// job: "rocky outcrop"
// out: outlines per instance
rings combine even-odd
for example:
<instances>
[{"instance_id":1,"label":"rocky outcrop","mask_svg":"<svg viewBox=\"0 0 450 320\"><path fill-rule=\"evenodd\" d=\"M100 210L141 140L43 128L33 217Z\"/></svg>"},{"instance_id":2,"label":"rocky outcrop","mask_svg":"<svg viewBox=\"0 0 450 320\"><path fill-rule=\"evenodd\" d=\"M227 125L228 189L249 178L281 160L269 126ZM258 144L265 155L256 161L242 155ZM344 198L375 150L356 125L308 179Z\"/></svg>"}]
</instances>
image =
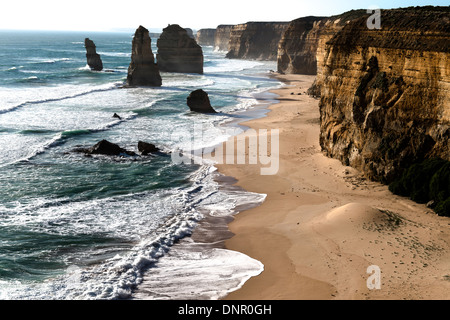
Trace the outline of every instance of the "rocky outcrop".
<instances>
[{"instance_id":1,"label":"rocky outcrop","mask_svg":"<svg viewBox=\"0 0 450 320\"><path fill-rule=\"evenodd\" d=\"M88 155L98 155L119 156L136 156L135 152L128 151L122 148L116 144L110 142L106 140L102 140L90 148L80 148L73 150L76 152L80 152L84 153Z\"/></svg>"},{"instance_id":2,"label":"rocky outcrop","mask_svg":"<svg viewBox=\"0 0 450 320\"><path fill-rule=\"evenodd\" d=\"M151 40L148 30L141 25L136 31L132 43L132 51L131 62L128 69L127 84L129 86L162 86L162 81L159 68L155 63L154 56L151 47Z\"/></svg>"},{"instance_id":3,"label":"rocky outcrop","mask_svg":"<svg viewBox=\"0 0 450 320\"><path fill-rule=\"evenodd\" d=\"M202 113L216 113L216 112L212 107L210 103L209 97L207 93L201 89L199 89L190 93L190 94L187 98L187 104L189 107L191 111Z\"/></svg>"},{"instance_id":4,"label":"rocky outcrop","mask_svg":"<svg viewBox=\"0 0 450 320\"><path fill-rule=\"evenodd\" d=\"M367 16L366 10L352 10L342 14L330 17L316 17L312 16L300 18L292 21L289 25L279 43L278 49L277 66L279 73L292 74L302 74L315 75L317 72L317 56L322 56L326 42L328 41L350 21L363 16Z\"/></svg>"},{"instance_id":5,"label":"rocky outcrop","mask_svg":"<svg viewBox=\"0 0 450 320\"><path fill-rule=\"evenodd\" d=\"M276 61L277 59L278 44L289 24L288 22L248 22L248 23L236 25L231 29L229 46L229 50L226 56L227 58L234 59L268 60Z\"/></svg>"},{"instance_id":6,"label":"rocky outcrop","mask_svg":"<svg viewBox=\"0 0 450 320\"><path fill-rule=\"evenodd\" d=\"M323 46L323 57L318 56L318 67L317 84L321 90L320 111L321 126L320 135L320 145L326 155L340 160L345 164L360 169L370 179L389 183L411 165L426 159L436 157L450 161L450 23L450 12L448 7L431 7L382 10L381 29L369 29L366 22L369 15L350 21Z\"/></svg>"},{"instance_id":7,"label":"rocky outcrop","mask_svg":"<svg viewBox=\"0 0 450 320\"><path fill-rule=\"evenodd\" d=\"M103 69L103 64L100 56L96 51L96 47L93 41L88 38L85 38L85 43L86 53L87 63L91 70L98 71L102 71Z\"/></svg>"},{"instance_id":8,"label":"rocky outcrop","mask_svg":"<svg viewBox=\"0 0 450 320\"><path fill-rule=\"evenodd\" d=\"M214 50L217 51L223 51L228 52L230 47L230 41L231 31L234 26L235 25L219 25L216 29L215 37L214 42Z\"/></svg>"},{"instance_id":9,"label":"rocky outcrop","mask_svg":"<svg viewBox=\"0 0 450 320\"><path fill-rule=\"evenodd\" d=\"M196 40L199 45L204 46L214 46L215 41L216 29L201 29L197 31L197 35Z\"/></svg>"},{"instance_id":10,"label":"rocky outcrop","mask_svg":"<svg viewBox=\"0 0 450 320\"><path fill-rule=\"evenodd\" d=\"M158 49L157 60L158 65L161 71L169 72L194 73L203 74L203 52L201 46L199 46L193 38L189 37L185 29L176 24L172 24L165 28L157 42Z\"/></svg>"},{"instance_id":11,"label":"rocky outcrop","mask_svg":"<svg viewBox=\"0 0 450 320\"><path fill-rule=\"evenodd\" d=\"M146 143L148 142L139 141L138 144L138 148L139 152L143 155L150 155L148 154L156 153L160 151L159 147L158 149L154 144Z\"/></svg>"}]
</instances>

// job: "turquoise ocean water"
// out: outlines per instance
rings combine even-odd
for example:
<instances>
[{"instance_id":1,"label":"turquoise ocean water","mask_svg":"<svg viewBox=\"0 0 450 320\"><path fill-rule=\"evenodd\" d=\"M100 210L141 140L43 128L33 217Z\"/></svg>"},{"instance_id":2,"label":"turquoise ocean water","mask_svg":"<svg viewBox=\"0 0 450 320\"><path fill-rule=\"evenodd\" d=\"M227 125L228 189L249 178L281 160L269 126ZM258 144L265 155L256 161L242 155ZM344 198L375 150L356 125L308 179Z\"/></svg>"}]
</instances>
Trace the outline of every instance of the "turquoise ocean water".
<instances>
[{"instance_id":1,"label":"turquoise ocean water","mask_svg":"<svg viewBox=\"0 0 450 320\"><path fill-rule=\"evenodd\" d=\"M205 75L162 73L163 84L161 88L123 88L131 55L132 34L117 33L0 31L0 299L130 299L144 282L147 289L153 286L160 290L148 298L160 299L195 298L218 299L261 269L260 263L240 254L218 249L195 259L195 264L181 263L177 269L166 268L167 264L159 263L171 250L175 242L189 236L207 212L223 216L234 212L237 205L249 202L261 202L265 196L249 193L226 193L214 179L215 170L211 164L174 164L169 152L181 151L189 154L192 149L193 123L200 124L205 133L197 148L216 145L229 137L229 131L221 130L228 123L248 119L254 116L249 110L259 103L267 103L274 97L263 93L282 84L268 77L269 71L276 68L275 63L225 59L225 53L213 51L212 47L203 47ZM157 144L165 153L156 156L138 157L87 157L71 150L92 145L104 138L136 153L138 140ZM190 92L200 88L208 92L213 107L219 112L215 115L202 115L189 112L185 99ZM208 270L208 279L194 291L178 279L176 291L168 285L171 273L182 274L193 268ZM106 70L93 73L86 65L84 40L87 36L94 41ZM216 273L218 263L210 263L214 260L226 268ZM156 39L152 39L153 53L157 52ZM157 269L154 276L144 274ZM121 119L113 118L114 113L120 114ZM186 256L177 255L181 262Z\"/></svg>"}]
</instances>

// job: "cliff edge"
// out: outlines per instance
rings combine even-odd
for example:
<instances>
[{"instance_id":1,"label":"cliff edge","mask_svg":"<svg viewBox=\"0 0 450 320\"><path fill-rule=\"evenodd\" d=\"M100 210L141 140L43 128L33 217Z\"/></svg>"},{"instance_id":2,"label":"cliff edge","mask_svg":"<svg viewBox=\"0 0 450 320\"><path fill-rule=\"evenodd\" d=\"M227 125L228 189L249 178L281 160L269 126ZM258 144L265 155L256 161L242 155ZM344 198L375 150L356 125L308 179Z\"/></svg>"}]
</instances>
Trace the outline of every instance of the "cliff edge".
<instances>
[{"instance_id":1,"label":"cliff edge","mask_svg":"<svg viewBox=\"0 0 450 320\"><path fill-rule=\"evenodd\" d=\"M367 24L368 15L352 20L331 38L317 54L318 65L317 84L320 90L320 117L321 121L320 144L326 155L340 160L345 164L361 170L370 179L386 183L390 183L412 164L431 158L439 158L450 161L450 19L450 12L448 7L410 8L381 10L381 29L368 29Z\"/></svg>"},{"instance_id":2,"label":"cliff edge","mask_svg":"<svg viewBox=\"0 0 450 320\"><path fill-rule=\"evenodd\" d=\"M247 23L233 26L230 33L229 50L226 57L232 59L243 59L276 61L277 59L278 44L281 38L289 24L289 22L249 22Z\"/></svg>"}]
</instances>

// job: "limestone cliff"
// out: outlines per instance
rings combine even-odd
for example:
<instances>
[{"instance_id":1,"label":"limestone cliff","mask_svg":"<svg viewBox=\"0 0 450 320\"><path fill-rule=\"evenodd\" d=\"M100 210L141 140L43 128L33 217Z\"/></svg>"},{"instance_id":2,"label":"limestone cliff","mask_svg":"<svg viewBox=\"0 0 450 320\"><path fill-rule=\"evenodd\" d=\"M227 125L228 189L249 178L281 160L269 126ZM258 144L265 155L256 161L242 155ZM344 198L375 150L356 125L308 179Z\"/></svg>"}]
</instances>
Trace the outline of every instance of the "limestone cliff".
<instances>
[{"instance_id":1,"label":"limestone cliff","mask_svg":"<svg viewBox=\"0 0 450 320\"><path fill-rule=\"evenodd\" d=\"M158 52L156 59L159 67L161 71L187 73L203 73L203 63L204 61L202 48L198 45L194 39L189 36L185 29L176 24L172 24L165 28L157 42Z\"/></svg>"},{"instance_id":2,"label":"limestone cliff","mask_svg":"<svg viewBox=\"0 0 450 320\"><path fill-rule=\"evenodd\" d=\"M277 58L278 44L282 36L289 24L288 22L248 22L248 23L236 25L231 30L230 37L229 50L226 57L232 59L272 60L276 62Z\"/></svg>"},{"instance_id":3,"label":"limestone cliff","mask_svg":"<svg viewBox=\"0 0 450 320\"><path fill-rule=\"evenodd\" d=\"M201 29L197 31L197 33L196 40L199 45L204 46L214 46L215 41L216 29Z\"/></svg>"},{"instance_id":4,"label":"limestone cliff","mask_svg":"<svg viewBox=\"0 0 450 320\"><path fill-rule=\"evenodd\" d=\"M98 71L102 71L103 69L103 64L100 56L96 51L96 47L93 41L88 38L85 38L85 43L86 53L87 63L91 70Z\"/></svg>"},{"instance_id":5,"label":"limestone cliff","mask_svg":"<svg viewBox=\"0 0 450 320\"><path fill-rule=\"evenodd\" d=\"M233 25L220 25L216 28L216 32L214 42L214 50L217 51L224 51L228 52L229 50L229 46L230 40L231 30L233 27Z\"/></svg>"},{"instance_id":6,"label":"limestone cliff","mask_svg":"<svg viewBox=\"0 0 450 320\"><path fill-rule=\"evenodd\" d=\"M162 86L162 81L158 67L154 61L154 56L151 47L151 40L148 30L141 25L136 31L132 43L132 51L131 62L128 69L127 81L127 85L132 86Z\"/></svg>"},{"instance_id":7,"label":"limestone cliff","mask_svg":"<svg viewBox=\"0 0 450 320\"><path fill-rule=\"evenodd\" d=\"M326 43L319 44L317 83L321 91L320 110L321 127L320 144L324 152L329 156L340 160L345 164L360 169L368 178L388 183L397 177L403 169L415 163L435 156L450 161L450 12L448 7L418 7L381 11L381 29L369 29L366 24L369 15L350 21Z\"/></svg>"},{"instance_id":8,"label":"limestone cliff","mask_svg":"<svg viewBox=\"0 0 450 320\"><path fill-rule=\"evenodd\" d=\"M278 47L277 67L279 73L294 74L302 74L315 75L317 72L317 55L320 55L322 51L318 52L318 47L323 48L325 43L340 30L351 20L363 16L367 10L353 10L342 14L330 17L313 17L315 16L304 17L291 21L280 41Z\"/></svg>"}]
</instances>

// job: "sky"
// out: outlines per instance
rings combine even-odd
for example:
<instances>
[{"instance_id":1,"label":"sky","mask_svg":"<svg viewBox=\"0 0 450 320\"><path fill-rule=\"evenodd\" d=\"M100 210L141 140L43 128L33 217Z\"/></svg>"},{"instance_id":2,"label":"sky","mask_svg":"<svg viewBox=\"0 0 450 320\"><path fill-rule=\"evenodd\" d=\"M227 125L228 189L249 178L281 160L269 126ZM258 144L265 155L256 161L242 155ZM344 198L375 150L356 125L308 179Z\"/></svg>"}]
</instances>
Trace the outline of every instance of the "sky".
<instances>
[{"instance_id":1,"label":"sky","mask_svg":"<svg viewBox=\"0 0 450 320\"><path fill-rule=\"evenodd\" d=\"M0 29L39 30L107 31L115 31L125 29L135 30L140 24L151 30L165 27L169 24L178 24L183 27L197 30L203 28L215 28L220 24L237 24L252 21L289 21L309 15L324 16L339 14L352 9L366 9L374 7L385 9L411 6L434 5L449 6L449 0L420 1L416 0L352 0L348 1L336 0L226 0L219 1L215 0L132 0L128 1L106 0L16 0L12 1L0 0Z\"/></svg>"}]
</instances>

